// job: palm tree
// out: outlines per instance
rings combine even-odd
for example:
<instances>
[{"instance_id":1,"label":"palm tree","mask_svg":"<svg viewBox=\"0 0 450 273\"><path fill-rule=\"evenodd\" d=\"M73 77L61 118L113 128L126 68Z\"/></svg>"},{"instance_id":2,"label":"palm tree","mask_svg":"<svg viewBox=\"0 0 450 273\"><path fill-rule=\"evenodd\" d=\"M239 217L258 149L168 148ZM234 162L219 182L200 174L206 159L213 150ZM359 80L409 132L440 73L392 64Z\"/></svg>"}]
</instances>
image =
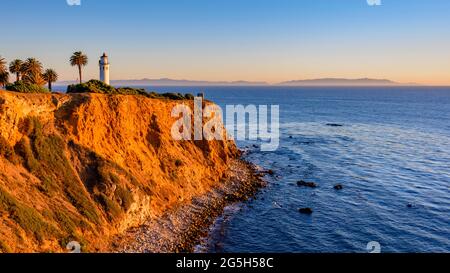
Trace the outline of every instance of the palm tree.
<instances>
[{"instance_id":1,"label":"palm tree","mask_svg":"<svg viewBox=\"0 0 450 273\"><path fill-rule=\"evenodd\" d=\"M0 71L6 71L6 60L0 56Z\"/></svg>"},{"instance_id":2,"label":"palm tree","mask_svg":"<svg viewBox=\"0 0 450 273\"><path fill-rule=\"evenodd\" d=\"M42 74L43 67L42 63L38 60L34 58L29 58L25 61L24 66L24 72L27 74Z\"/></svg>"},{"instance_id":3,"label":"palm tree","mask_svg":"<svg viewBox=\"0 0 450 273\"><path fill-rule=\"evenodd\" d=\"M7 83L8 85L9 74L6 67L6 63L5 59L0 56L0 86L6 86Z\"/></svg>"},{"instance_id":4,"label":"palm tree","mask_svg":"<svg viewBox=\"0 0 450 273\"><path fill-rule=\"evenodd\" d=\"M9 83L8 79L9 81L9 73L7 71L3 71L1 72L0 73L0 86L4 87Z\"/></svg>"},{"instance_id":5,"label":"palm tree","mask_svg":"<svg viewBox=\"0 0 450 273\"><path fill-rule=\"evenodd\" d=\"M23 70L23 63L21 60L17 59L10 63L9 69L12 74L16 74L16 82L20 81Z\"/></svg>"},{"instance_id":6,"label":"palm tree","mask_svg":"<svg viewBox=\"0 0 450 273\"><path fill-rule=\"evenodd\" d=\"M52 83L57 81L58 79L58 74L52 69L47 69L43 75L42 74L44 81L45 79L48 83L48 88L51 92L52 90Z\"/></svg>"},{"instance_id":7,"label":"palm tree","mask_svg":"<svg viewBox=\"0 0 450 273\"><path fill-rule=\"evenodd\" d=\"M24 81L32 84L43 85L47 82L42 78L42 74L43 66L41 62L34 58L28 58L23 65L23 79Z\"/></svg>"},{"instance_id":8,"label":"palm tree","mask_svg":"<svg viewBox=\"0 0 450 273\"><path fill-rule=\"evenodd\" d=\"M70 64L73 66L77 66L79 71L79 77L80 85L82 82L82 67L87 65L88 63L88 57L80 51L74 53L73 54L70 59Z\"/></svg>"}]
</instances>

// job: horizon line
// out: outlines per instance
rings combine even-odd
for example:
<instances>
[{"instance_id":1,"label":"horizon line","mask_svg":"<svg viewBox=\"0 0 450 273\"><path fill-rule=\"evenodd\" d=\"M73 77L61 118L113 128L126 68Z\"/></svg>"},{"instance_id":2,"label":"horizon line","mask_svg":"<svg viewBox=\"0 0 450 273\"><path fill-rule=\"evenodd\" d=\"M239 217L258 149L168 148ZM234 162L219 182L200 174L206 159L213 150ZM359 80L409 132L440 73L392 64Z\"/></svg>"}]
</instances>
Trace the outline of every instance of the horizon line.
<instances>
[{"instance_id":1,"label":"horizon line","mask_svg":"<svg viewBox=\"0 0 450 273\"><path fill-rule=\"evenodd\" d=\"M153 83L152 86L194 86L192 87L199 86L272 86L295 87L450 87L450 83L442 84L406 83L397 82L387 79L361 78L347 79L349 78L325 78L311 79L295 80L276 82L257 81L237 80L230 81L218 80L199 80L177 79L168 78L164 77L165 78L159 78L125 79L111 80L111 85L123 82L167 81L173 83ZM55 85L77 84L79 80L63 80L55 82ZM323 80L338 81L347 81L347 83L338 84L318 82ZM358 83L358 81L363 81L361 80L372 81L372 83ZM134 86L139 86L139 84L127 84ZM355 81L352 85L351 81ZM377 85L376 81L380 81ZM184 84L180 82L187 82Z\"/></svg>"}]
</instances>

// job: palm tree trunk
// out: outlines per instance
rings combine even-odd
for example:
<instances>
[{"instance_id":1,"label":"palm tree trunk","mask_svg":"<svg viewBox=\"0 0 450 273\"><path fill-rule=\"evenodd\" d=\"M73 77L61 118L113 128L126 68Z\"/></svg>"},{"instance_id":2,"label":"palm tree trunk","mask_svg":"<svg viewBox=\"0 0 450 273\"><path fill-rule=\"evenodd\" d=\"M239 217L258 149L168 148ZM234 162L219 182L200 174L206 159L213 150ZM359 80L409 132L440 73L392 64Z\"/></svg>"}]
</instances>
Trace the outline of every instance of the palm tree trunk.
<instances>
[{"instance_id":1,"label":"palm tree trunk","mask_svg":"<svg viewBox=\"0 0 450 273\"><path fill-rule=\"evenodd\" d=\"M82 84L82 69L80 65L79 67L78 65L79 73L80 84Z\"/></svg>"},{"instance_id":2,"label":"palm tree trunk","mask_svg":"<svg viewBox=\"0 0 450 273\"><path fill-rule=\"evenodd\" d=\"M50 80L48 83L48 87L49 91L52 91L52 84Z\"/></svg>"},{"instance_id":3,"label":"palm tree trunk","mask_svg":"<svg viewBox=\"0 0 450 273\"><path fill-rule=\"evenodd\" d=\"M16 74L16 82L20 81L20 74L18 71Z\"/></svg>"}]
</instances>

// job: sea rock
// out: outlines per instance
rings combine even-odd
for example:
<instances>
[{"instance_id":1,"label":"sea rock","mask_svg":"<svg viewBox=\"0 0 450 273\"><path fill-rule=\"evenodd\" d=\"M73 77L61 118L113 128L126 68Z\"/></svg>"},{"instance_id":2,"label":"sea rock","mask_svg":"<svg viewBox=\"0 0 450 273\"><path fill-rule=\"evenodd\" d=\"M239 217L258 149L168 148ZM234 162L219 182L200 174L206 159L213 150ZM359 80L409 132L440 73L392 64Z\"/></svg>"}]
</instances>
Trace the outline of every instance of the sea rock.
<instances>
[{"instance_id":1,"label":"sea rock","mask_svg":"<svg viewBox=\"0 0 450 273\"><path fill-rule=\"evenodd\" d=\"M239 201L238 195L237 197L235 194L228 194L225 196L225 200L232 203Z\"/></svg>"},{"instance_id":2,"label":"sea rock","mask_svg":"<svg viewBox=\"0 0 450 273\"><path fill-rule=\"evenodd\" d=\"M282 208L282 204L281 206L278 202L273 202L272 204L274 208L278 208L278 209Z\"/></svg>"},{"instance_id":3,"label":"sea rock","mask_svg":"<svg viewBox=\"0 0 450 273\"><path fill-rule=\"evenodd\" d=\"M274 171L269 169L269 170L264 171L264 173L268 174L272 176L276 173Z\"/></svg>"},{"instance_id":4,"label":"sea rock","mask_svg":"<svg viewBox=\"0 0 450 273\"><path fill-rule=\"evenodd\" d=\"M343 127L343 125L342 124L332 123L327 123L326 126L333 127Z\"/></svg>"},{"instance_id":5,"label":"sea rock","mask_svg":"<svg viewBox=\"0 0 450 273\"><path fill-rule=\"evenodd\" d=\"M297 186L303 187L316 188L317 186L317 184L313 182L308 182L301 180L297 182Z\"/></svg>"},{"instance_id":6,"label":"sea rock","mask_svg":"<svg viewBox=\"0 0 450 273\"><path fill-rule=\"evenodd\" d=\"M337 190L343 190L343 185L342 184L338 184L334 186L334 189Z\"/></svg>"},{"instance_id":7,"label":"sea rock","mask_svg":"<svg viewBox=\"0 0 450 273\"><path fill-rule=\"evenodd\" d=\"M313 212L314 211L310 208L300 208L299 211L301 214L306 214L311 215Z\"/></svg>"}]
</instances>

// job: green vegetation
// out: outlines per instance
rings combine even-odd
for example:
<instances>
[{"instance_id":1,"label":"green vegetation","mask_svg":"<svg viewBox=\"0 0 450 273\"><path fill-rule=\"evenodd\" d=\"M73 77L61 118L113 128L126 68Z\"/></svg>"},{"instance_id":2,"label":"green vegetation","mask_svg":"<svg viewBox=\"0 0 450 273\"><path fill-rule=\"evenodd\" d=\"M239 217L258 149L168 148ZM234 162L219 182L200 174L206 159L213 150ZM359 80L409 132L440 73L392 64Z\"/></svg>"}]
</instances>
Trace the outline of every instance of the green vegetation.
<instances>
[{"instance_id":1,"label":"green vegetation","mask_svg":"<svg viewBox=\"0 0 450 273\"><path fill-rule=\"evenodd\" d=\"M38 186L38 190L50 197L53 197L54 193L57 189L57 187L52 179L50 179L46 177L42 180L42 184Z\"/></svg>"},{"instance_id":2,"label":"green vegetation","mask_svg":"<svg viewBox=\"0 0 450 273\"><path fill-rule=\"evenodd\" d=\"M16 148L17 153L21 155L27 169L36 176L43 182L39 189L45 193L51 195L52 190L59 188L63 190L67 197L80 214L84 216L90 221L97 224L100 223L100 218L94 205L90 199L82 184L77 178L65 154L65 144L61 138L55 135L45 136L42 131L42 126L39 120L35 117L27 119L25 127L27 131L31 133L20 142ZM58 181L64 183L60 186Z\"/></svg>"},{"instance_id":3,"label":"green vegetation","mask_svg":"<svg viewBox=\"0 0 450 273\"><path fill-rule=\"evenodd\" d=\"M116 220L121 216L122 212L121 208L117 205L117 203L109 198L105 195L106 194L101 193L96 196L96 198L97 202L102 206L104 210L107 214L110 221L112 221Z\"/></svg>"},{"instance_id":4,"label":"green vegetation","mask_svg":"<svg viewBox=\"0 0 450 273\"><path fill-rule=\"evenodd\" d=\"M9 69L11 73L16 74L16 82L20 81L22 73L23 73L23 61L18 59L14 60L10 63Z\"/></svg>"},{"instance_id":5,"label":"green vegetation","mask_svg":"<svg viewBox=\"0 0 450 273\"><path fill-rule=\"evenodd\" d=\"M188 93L186 94L185 95L185 99L190 100L194 100L195 96L194 98L194 95Z\"/></svg>"},{"instance_id":6,"label":"green vegetation","mask_svg":"<svg viewBox=\"0 0 450 273\"><path fill-rule=\"evenodd\" d=\"M117 187L115 191L115 196L121 206L124 210L125 212L129 210L134 201L134 200L133 196L129 190L119 185L117 185Z\"/></svg>"},{"instance_id":7,"label":"green vegetation","mask_svg":"<svg viewBox=\"0 0 450 273\"><path fill-rule=\"evenodd\" d=\"M67 212L61 209L62 210L55 210L53 214L51 216L52 219L56 221L65 232L70 235L75 235L78 233L77 229L86 229L88 228L88 224L82 219L73 215L70 214L70 212Z\"/></svg>"},{"instance_id":8,"label":"green vegetation","mask_svg":"<svg viewBox=\"0 0 450 273\"><path fill-rule=\"evenodd\" d=\"M51 92L52 90L52 83L57 81L58 79L58 74L52 69L47 69L42 76L43 76L43 78L48 84L48 88Z\"/></svg>"},{"instance_id":9,"label":"green vegetation","mask_svg":"<svg viewBox=\"0 0 450 273\"><path fill-rule=\"evenodd\" d=\"M109 177L112 183L114 184L118 184L120 183L120 179L117 175L113 173L109 173Z\"/></svg>"},{"instance_id":10,"label":"green vegetation","mask_svg":"<svg viewBox=\"0 0 450 273\"><path fill-rule=\"evenodd\" d=\"M35 58L29 58L25 61L17 59L12 61L9 65L9 72L16 75L16 80L13 84L9 84L9 74L7 70L5 59L0 57L0 86L4 86L9 91L25 93L46 93L50 92L46 88L42 87L47 83L49 84L49 88L51 91L51 83L57 81L57 73L51 69L47 69L43 74L43 66L41 62Z\"/></svg>"},{"instance_id":11,"label":"green vegetation","mask_svg":"<svg viewBox=\"0 0 450 273\"><path fill-rule=\"evenodd\" d=\"M32 150L31 147L30 141L28 137L24 137L16 144L15 149L16 153L22 157L22 160L25 166L31 173L35 173L39 171L39 163L35 158Z\"/></svg>"},{"instance_id":12,"label":"green vegetation","mask_svg":"<svg viewBox=\"0 0 450 273\"><path fill-rule=\"evenodd\" d=\"M26 93L49 93L49 90L39 85L25 82L23 81L19 81L12 84L7 84L6 86L6 90L15 92Z\"/></svg>"},{"instance_id":13,"label":"green vegetation","mask_svg":"<svg viewBox=\"0 0 450 273\"><path fill-rule=\"evenodd\" d=\"M183 100L187 98L182 94L180 93L163 93L165 94L161 94L160 96L173 100Z\"/></svg>"},{"instance_id":14,"label":"green vegetation","mask_svg":"<svg viewBox=\"0 0 450 273\"><path fill-rule=\"evenodd\" d=\"M168 93L160 94L153 92L147 93L145 89L139 88L121 87L117 88L106 84L98 80L91 80L85 83L72 85L68 85L67 93L94 93L112 95L141 95L146 97L160 99L183 100L189 99L190 100L194 99L194 96L192 94L188 94L184 95L180 93Z\"/></svg>"},{"instance_id":15,"label":"green vegetation","mask_svg":"<svg viewBox=\"0 0 450 273\"><path fill-rule=\"evenodd\" d=\"M87 160L91 163L87 163L84 167L88 170L88 174L84 181L90 192L95 194L95 201L101 205L109 221L118 220L112 218L121 216L129 210L134 202L134 198L126 183L128 182L134 186L144 190L144 186L138 182L134 176L115 163L107 160L97 154L86 148L78 145L73 142L69 142L69 149L73 151L82 160ZM99 196L102 192L107 198L103 196Z\"/></svg>"},{"instance_id":16,"label":"green vegetation","mask_svg":"<svg viewBox=\"0 0 450 273\"><path fill-rule=\"evenodd\" d=\"M56 232L54 228L45 222L40 214L33 208L31 208L20 203L12 196L0 187L0 208L1 208L9 213L11 217L24 231L32 234L40 241L47 237L55 234Z\"/></svg>"},{"instance_id":17,"label":"green vegetation","mask_svg":"<svg viewBox=\"0 0 450 273\"><path fill-rule=\"evenodd\" d=\"M96 80L91 80L85 83L73 85L68 86L67 93L95 93L113 95L147 95L144 89L122 88L115 88L100 81Z\"/></svg>"},{"instance_id":18,"label":"green vegetation","mask_svg":"<svg viewBox=\"0 0 450 273\"><path fill-rule=\"evenodd\" d=\"M191 94L188 94L184 95L180 93L165 93L161 94L154 92L149 92L151 93L147 93L147 97L151 98L160 99L180 100L193 100L194 98L195 97Z\"/></svg>"},{"instance_id":19,"label":"green vegetation","mask_svg":"<svg viewBox=\"0 0 450 273\"><path fill-rule=\"evenodd\" d=\"M22 79L25 83L32 84L40 86L42 86L46 83L42 76L43 66L41 62L34 58L28 58L23 64L21 69L23 74Z\"/></svg>"},{"instance_id":20,"label":"green vegetation","mask_svg":"<svg viewBox=\"0 0 450 273\"><path fill-rule=\"evenodd\" d=\"M0 253L12 253L12 251L10 247L2 241L0 241Z\"/></svg>"},{"instance_id":21,"label":"green vegetation","mask_svg":"<svg viewBox=\"0 0 450 273\"><path fill-rule=\"evenodd\" d=\"M142 95L151 98L162 98L177 99L181 100L187 98L181 94L172 93L158 94L154 92L148 93L144 89L140 88L121 87L117 88L106 84L98 80L91 80L85 83L73 85L68 86L67 93L95 93L111 95Z\"/></svg>"},{"instance_id":22,"label":"green vegetation","mask_svg":"<svg viewBox=\"0 0 450 273\"><path fill-rule=\"evenodd\" d=\"M182 160L178 159L176 160L175 161L175 166L177 167L181 167L183 164Z\"/></svg>"},{"instance_id":23,"label":"green vegetation","mask_svg":"<svg viewBox=\"0 0 450 273\"><path fill-rule=\"evenodd\" d=\"M5 59L0 56L0 86L4 86L8 84L9 78L9 74L6 67L6 63Z\"/></svg>"},{"instance_id":24,"label":"green vegetation","mask_svg":"<svg viewBox=\"0 0 450 273\"><path fill-rule=\"evenodd\" d=\"M9 161L14 164L18 164L19 163L19 159L15 152L14 148L9 145L9 144L3 136L0 136L0 156L4 157L5 158Z\"/></svg>"},{"instance_id":25,"label":"green vegetation","mask_svg":"<svg viewBox=\"0 0 450 273\"><path fill-rule=\"evenodd\" d=\"M43 212L43 216L54 221L58 224L60 228L64 233L59 235L60 239L59 241L62 248L65 248L69 242L74 241L79 242L82 248L83 252L88 251L88 245L86 241L80 232L80 230L86 230L90 229L89 225L82 219L74 215L69 211L62 207L54 210L47 210Z\"/></svg>"},{"instance_id":26,"label":"green vegetation","mask_svg":"<svg viewBox=\"0 0 450 273\"><path fill-rule=\"evenodd\" d=\"M118 93L118 94L135 95L142 95L146 96L149 94L144 90L146 89L138 89L127 87L121 87L116 89Z\"/></svg>"},{"instance_id":27,"label":"green vegetation","mask_svg":"<svg viewBox=\"0 0 450 273\"><path fill-rule=\"evenodd\" d=\"M115 188L114 194L114 198L108 198L105 196L97 196L97 201L101 204L105 211L109 215L109 219L112 220L118 217L122 214L122 208L124 213L129 209L134 201L133 197L129 190L126 189L120 185L120 178L115 174L111 172L111 169L114 169L114 166L109 166L109 164L102 163L97 167L98 181L98 186L102 188Z\"/></svg>"}]
</instances>

